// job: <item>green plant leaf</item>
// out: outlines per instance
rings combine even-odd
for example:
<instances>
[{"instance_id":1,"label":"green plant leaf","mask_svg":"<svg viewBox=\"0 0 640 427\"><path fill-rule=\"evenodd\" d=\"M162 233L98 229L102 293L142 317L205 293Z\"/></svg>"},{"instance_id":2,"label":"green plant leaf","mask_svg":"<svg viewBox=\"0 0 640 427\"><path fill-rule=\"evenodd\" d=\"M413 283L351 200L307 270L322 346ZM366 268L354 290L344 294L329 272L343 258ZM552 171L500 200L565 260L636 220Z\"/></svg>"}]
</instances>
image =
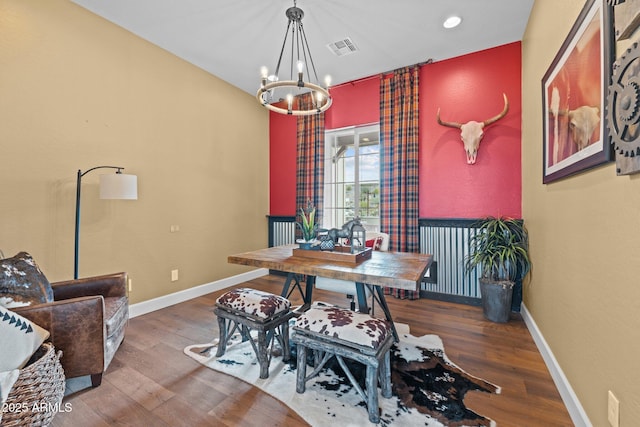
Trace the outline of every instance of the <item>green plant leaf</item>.
<instances>
[{"instance_id":1,"label":"green plant leaf","mask_svg":"<svg viewBox=\"0 0 640 427\"><path fill-rule=\"evenodd\" d=\"M302 236L305 241L310 241L315 237L317 225L315 223L315 214L316 210L315 207L310 210L311 211L307 214L303 208L300 208L300 212L301 222L296 222L296 224L300 229L302 233Z\"/></svg>"},{"instance_id":2,"label":"green plant leaf","mask_svg":"<svg viewBox=\"0 0 640 427\"><path fill-rule=\"evenodd\" d=\"M479 266L482 276L494 280L505 280L516 281L525 277L531 269L531 263L528 253L528 233L521 220L506 218L487 217L475 224L476 229L469 242L469 252L465 260L465 268L469 271L473 270Z\"/></svg>"}]
</instances>

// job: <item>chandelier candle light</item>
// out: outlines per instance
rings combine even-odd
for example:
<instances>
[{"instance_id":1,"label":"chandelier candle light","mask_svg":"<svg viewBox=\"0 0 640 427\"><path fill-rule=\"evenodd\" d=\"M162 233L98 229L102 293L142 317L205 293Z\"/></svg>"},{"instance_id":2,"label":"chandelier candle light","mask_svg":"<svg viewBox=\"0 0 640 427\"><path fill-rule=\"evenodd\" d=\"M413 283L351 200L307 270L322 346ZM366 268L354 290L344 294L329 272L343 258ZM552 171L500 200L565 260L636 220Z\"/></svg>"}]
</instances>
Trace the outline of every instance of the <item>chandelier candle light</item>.
<instances>
[{"instance_id":1,"label":"chandelier candle light","mask_svg":"<svg viewBox=\"0 0 640 427\"><path fill-rule=\"evenodd\" d=\"M269 75L267 67L261 67L261 85L256 96L259 102L270 110L282 114L301 116L317 114L325 111L330 107L332 100L328 90L330 83L329 75L325 79L325 88L319 85L316 71L302 23L304 12L296 6L296 1L294 0L294 6L287 9L285 13L288 19L288 24L275 72L275 74ZM291 53L290 64L290 73L289 80L280 80L279 75L281 63L286 49L289 35L291 31L290 49ZM305 108L296 101L296 96L311 92L312 100L309 108ZM297 79L294 79L294 70L297 70ZM314 80L311 79L313 73Z\"/></svg>"}]
</instances>

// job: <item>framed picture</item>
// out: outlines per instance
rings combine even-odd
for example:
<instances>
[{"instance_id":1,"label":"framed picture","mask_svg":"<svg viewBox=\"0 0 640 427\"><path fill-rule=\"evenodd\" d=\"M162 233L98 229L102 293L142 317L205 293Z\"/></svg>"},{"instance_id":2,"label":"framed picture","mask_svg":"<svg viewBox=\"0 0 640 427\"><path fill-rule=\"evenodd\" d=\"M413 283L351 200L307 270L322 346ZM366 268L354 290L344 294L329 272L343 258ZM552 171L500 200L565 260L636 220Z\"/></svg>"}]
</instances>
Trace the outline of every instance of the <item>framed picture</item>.
<instances>
[{"instance_id":1,"label":"framed picture","mask_svg":"<svg viewBox=\"0 0 640 427\"><path fill-rule=\"evenodd\" d=\"M607 5L605 0L588 0L542 80L543 118L543 183L549 183L606 162L613 159L606 123L605 105L615 53L612 6Z\"/></svg>"}]
</instances>

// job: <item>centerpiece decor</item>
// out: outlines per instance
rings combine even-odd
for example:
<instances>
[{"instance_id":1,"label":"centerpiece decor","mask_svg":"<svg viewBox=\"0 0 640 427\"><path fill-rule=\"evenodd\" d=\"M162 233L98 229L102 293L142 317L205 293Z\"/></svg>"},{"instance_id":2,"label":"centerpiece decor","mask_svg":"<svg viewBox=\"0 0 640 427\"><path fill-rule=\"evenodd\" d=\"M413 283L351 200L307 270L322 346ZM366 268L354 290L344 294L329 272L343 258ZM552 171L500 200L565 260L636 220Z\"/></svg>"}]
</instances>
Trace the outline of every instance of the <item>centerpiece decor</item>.
<instances>
[{"instance_id":1,"label":"centerpiece decor","mask_svg":"<svg viewBox=\"0 0 640 427\"><path fill-rule=\"evenodd\" d=\"M372 248L365 248L365 250L353 254L350 247L346 246L336 246L333 250L320 251L322 250L306 250L301 247L299 248L295 248L291 251L293 255L307 258L318 259L328 261L333 261L342 262L350 264L358 264L366 260L371 258L373 252Z\"/></svg>"},{"instance_id":2,"label":"centerpiece decor","mask_svg":"<svg viewBox=\"0 0 640 427\"><path fill-rule=\"evenodd\" d=\"M310 199L307 203L307 209L300 208L300 214L301 220L296 223L302 234L302 239L298 239L296 243L299 243L301 249L305 249L307 250L312 249L316 246L316 237L318 226L315 222L316 207L312 205Z\"/></svg>"},{"instance_id":3,"label":"centerpiece decor","mask_svg":"<svg viewBox=\"0 0 640 427\"><path fill-rule=\"evenodd\" d=\"M317 225L312 225L315 218L315 209L308 203L307 210L299 209L303 221L296 223L303 233L303 239L296 240L300 248L293 248L293 255L298 256L357 264L367 259L371 258L372 248L366 247L366 232L358 217L343 225L341 229L333 228L328 230L324 229L318 229ZM347 245L340 244L340 239L346 239ZM305 240L312 235L311 240ZM321 249L316 252L315 249ZM326 243L334 243L329 245Z\"/></svg>"},{"instance_id":4,"label":"centerpiece decor","mask_svg":"<svg viewBox=\"0 0 640 427\"><path fill-rule=\"evenodd\" d=\"M366 231L358 219L356 224L352 227L350 232L349 241L351 249L351 253L354 254L362 252L366 249Z\"/></svg>"}]
</instances>

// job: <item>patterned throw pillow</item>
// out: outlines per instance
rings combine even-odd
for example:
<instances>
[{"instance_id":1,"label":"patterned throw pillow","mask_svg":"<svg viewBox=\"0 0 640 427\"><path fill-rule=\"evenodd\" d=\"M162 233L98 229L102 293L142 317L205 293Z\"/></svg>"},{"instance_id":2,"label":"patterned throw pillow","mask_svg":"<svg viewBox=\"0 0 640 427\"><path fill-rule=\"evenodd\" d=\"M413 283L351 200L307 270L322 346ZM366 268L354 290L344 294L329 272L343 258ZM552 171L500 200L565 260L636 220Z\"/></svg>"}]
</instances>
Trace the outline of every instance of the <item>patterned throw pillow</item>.
<instances>
[{"instance_id":1,"label":"patterned throw pillow","mask_svg":"<svg viewBox=\"0 0 640 427\"><path fill-rule=\"evenodd\" d=\"M33 259L27 252L21 252L13 257L0 260L0 306L11 307L16 307L39 304L53 301L53 292L50 284Z\"/></svg>"},{"instance_id":2,"label":"patterned throw pillow","mask_svg":"<svg viewBox=\"0 0 640 427\"><path fill-rule=\"evenodd\" d=\"M0 347L0 372L23 368L33 354L49 336L49 332L21 316L4 307L0 307L0 343L4 343ZM12 343L7 346L6 343Z\"/></svg>"}]
</instances>

